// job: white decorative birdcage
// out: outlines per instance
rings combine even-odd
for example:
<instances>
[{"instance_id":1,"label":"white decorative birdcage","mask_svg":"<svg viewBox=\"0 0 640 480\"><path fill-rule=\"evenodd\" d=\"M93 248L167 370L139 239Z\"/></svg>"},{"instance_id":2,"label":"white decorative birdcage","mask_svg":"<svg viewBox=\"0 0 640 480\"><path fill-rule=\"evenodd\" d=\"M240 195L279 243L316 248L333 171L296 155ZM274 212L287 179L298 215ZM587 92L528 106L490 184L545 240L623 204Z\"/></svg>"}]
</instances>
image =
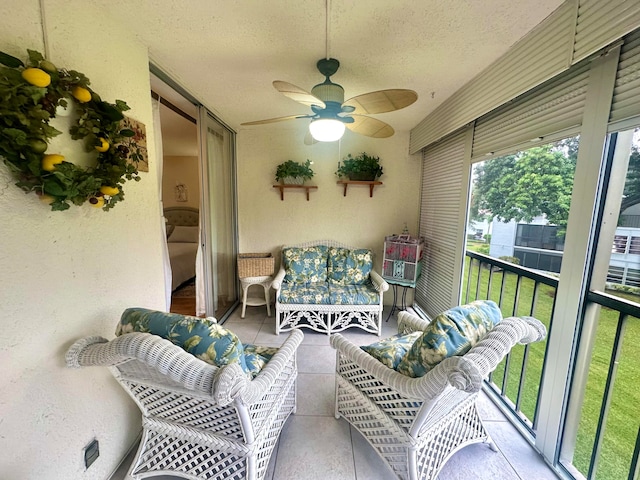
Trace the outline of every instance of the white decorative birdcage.
<instances>
[{"instance_id":1,"label":"white decorative birdcage","mask_svg":"<svg viewBox=\"0 0 640 480\"><path fill-rule=\"evenodd\" d=\"M410 287L414 287L421 273L421 261L423 253L424 243L423 239L404 234L402 235L393 235L385 237L382 275L384 279L393 283Z\"/></svg>"}]
</instances>

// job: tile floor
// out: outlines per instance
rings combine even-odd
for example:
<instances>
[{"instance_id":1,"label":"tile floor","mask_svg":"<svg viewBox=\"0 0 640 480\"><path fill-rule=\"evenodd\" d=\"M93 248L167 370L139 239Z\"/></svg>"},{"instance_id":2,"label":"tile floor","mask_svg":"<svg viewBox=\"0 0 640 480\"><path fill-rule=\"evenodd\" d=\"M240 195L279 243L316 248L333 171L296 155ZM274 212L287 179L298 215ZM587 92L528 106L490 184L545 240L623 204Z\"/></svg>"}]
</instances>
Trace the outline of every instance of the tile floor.
<instances>
[{"instance_id":1,"label":"tile floor","mask_svg":"<svg viewBox=\"0 0 640 480\"><path fill-rule=\"evenodd\" d=\"M376 454L363 437L343 419L334 419L334 388L335 352L330 346L327 336L304 329L305 338L298 351L298 386L297 413L288 419L272 457L266 480L396 480L392 472ZM482 444L471 445L456 453L445 466L439 476L439 480L465 480L480 479L503 480L556 480L557 476L521 436L486 395L481 394L479 406L485 424L498 448L497 454ZM266 317L265 307L247 307L245 319L240 318L239 307L224 324L234 331L243 342L269 346L279 346L287 334L275 335L274 317ZM341 333L357 344L364 345L374 342L377 337L357 329L351 329ZM393 317L383 325L383 337L397 333L397 320ZM126 472L130 463L128 458L114 475L111 480L128 480ZM179 477L160 476L156 480L171 480Z\"/></svg>"}]
</instances>

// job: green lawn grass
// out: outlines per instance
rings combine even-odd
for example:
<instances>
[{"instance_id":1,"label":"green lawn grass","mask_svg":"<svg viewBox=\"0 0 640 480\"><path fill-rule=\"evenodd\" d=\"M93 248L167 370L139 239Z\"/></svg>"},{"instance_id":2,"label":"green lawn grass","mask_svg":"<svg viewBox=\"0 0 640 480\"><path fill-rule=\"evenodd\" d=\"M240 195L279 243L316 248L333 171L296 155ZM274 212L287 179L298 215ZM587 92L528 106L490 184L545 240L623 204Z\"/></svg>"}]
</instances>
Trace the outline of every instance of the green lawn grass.
<instances>
[{"instance_id":1,"label":"green lawn grass","mask_svg":"<svg viewBox=\"0 0 640 480\"><path fill-rule=\"evenodd\" d=\"M630 316L626 321L622 350L605 430L602 450L595 479L618 480L627 478L640 421L640 320ZM598 320L598 325L580 419L573 462L574 466L586 476L594 444L595 435L618 321L618 313L609 309L601 308ZM490 299L500 303L503 316L520 315L533 315L544 323L549 330L555 290L552 286L539 285L536 294L536 301L532 302L534 294L534 281L527 279L521 279L517 305L514 305L517 287L517 275L509 273L505 275L501 302L500 295L504 272L494 271L491 275L491 283L489 287L489 269L481 269L479 284L477 262L474 266L467 295L468 256L465 260L465 272L463 277L462 296L463 303L476 299ZM534 419L547 340L525 347L515 346L508 359L502 362L491 377L492 381L514 405L521 387L519 409L529 421ZM618 292L610 292L639 303L640 297ZM525 374L520 388L525 353L527 356ZM502 390L506 364L508 363L506 384Z\"/></svg>"}]
</instances>

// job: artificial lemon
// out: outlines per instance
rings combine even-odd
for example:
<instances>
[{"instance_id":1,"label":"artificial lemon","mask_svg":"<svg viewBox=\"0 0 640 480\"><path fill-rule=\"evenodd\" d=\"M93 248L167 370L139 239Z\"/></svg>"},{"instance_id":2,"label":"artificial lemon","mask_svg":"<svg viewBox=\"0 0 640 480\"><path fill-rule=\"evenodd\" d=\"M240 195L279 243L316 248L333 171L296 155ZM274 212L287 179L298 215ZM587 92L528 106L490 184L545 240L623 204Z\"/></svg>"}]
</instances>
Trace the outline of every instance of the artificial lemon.
<instances>
[{"instance_id":1,"label":"artificial lemon","mask_svg":"<svg viewBox=\"0 0 640 480\"><path fill-rule=\"evenodd\" d=\"M100 187L99 191L104 195L113 196L117 195L121 191L117 188L104 185Z\"/></svg>"},{"instance_id":2,"label":"artificial lemon","mask_svg":"<svg viewBox=\"0 0 640 480\"><path fill-rule=\"evenodd\" d=\"M57 154L45 154L42 159L42 169L50 172L56 170L56 165L61 163L64 161L65 157L61 155Z\"/></svg>"},{"instance_id":3,"label":"artificial lemon","mask_svg":"<svg viewBox=\"0 0 640 480\"><path fill-rule=\"evenodd\" d=\"M47 150L48 146L48 144L43 140L39 138L32 138L30 139L29 140L29 145L32 151L36 153L43 153Z\"/></svg>"},{"instance_id":4,"label":"artificial lemon","mask_svg":"<svg viewBox=\"0 0 640 480\"><path fill-rule=\"evenodd\" d=\"M47 204L51 204L56 200L55 197L52 196L47 194L41 194L39 197L40 201Z\"/></svg>"},{"instance_id":5,"label":"artificial lemon","mask_svg":"<svg viewBox=\"0 0 640 480\"><path fill-rule=\"evenodd\" d=\"M99 139L101 143L101 145L93 147L99 152L104 152L108 151L109 147L110 146L108 141L101 137L99 137Z\"/></svg>"},{"instance_id":6,"label":"artificial lemon","mask_svg":"<svg viewBox=\"0 0 640 480\"><path fill-rule=\"evenodd\" d=\"M89 102L92 98L91 93L88 89L80 86L74 86L71 91L72 95L78 102L83 103Z\"/></svg>"},{"instance_id":7,"label":"artificial lemon","mask_svg":"<svg viewBox=\"0 0 640 480\"><path fill-rule=\"evenodd\" d=\"M91 197L88 202L92 205L91 206L96 208L100 208L104 206L105 201L104 197Z\"/></svg>"},{"instance_id":8,"label":"artificial lemon","mask_svg":"<svg viewBox=\"0 0 640 480\"><path fill-rule=\"evenodd\" d=\"M22 78L29 83L37 87L46 87L50 85L51 81L50 75L41 69L37 68L28 68L22 71Z\"/></svg>"},{"instance_id":9,"label":"artificial lemon","mask_svg":"<svg viewBox=\"0 0 640 480\"><path fill-rule=\"evenodd\" d=\"M57 68L52 62L45 60L44 60L40 62L40 68L45 71L49 73L55 73L57 72Z\"/></svg>"}]
</instances>

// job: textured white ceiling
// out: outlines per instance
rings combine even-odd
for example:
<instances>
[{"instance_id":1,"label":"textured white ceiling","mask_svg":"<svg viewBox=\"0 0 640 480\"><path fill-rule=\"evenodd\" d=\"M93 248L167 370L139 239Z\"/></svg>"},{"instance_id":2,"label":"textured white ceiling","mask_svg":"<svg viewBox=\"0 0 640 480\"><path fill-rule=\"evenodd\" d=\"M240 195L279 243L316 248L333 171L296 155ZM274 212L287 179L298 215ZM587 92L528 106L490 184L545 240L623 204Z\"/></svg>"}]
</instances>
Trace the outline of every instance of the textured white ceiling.
<instances>
[{"instance_id":1,"label":"textured white ceiling","mask_svg":"<svg viewBox=\"0 0 640 480\"><path fill-rule=\"evenodd\" d=\"M308 90L324 80L314 64L326 54L326 0L159 0L154 2L122 0L92 0L119 21L127 25L149 49L152 61L178 82L234 129L259 127L239 127L242 122L309 112L307 108L283 96L272 87L272 80L284 80ZM344 86L346 98L381 89L406 88L415 90L419 96L418 102L403 110L374 116L389 123L398 131L411 129L443 101L496 59L561 4L561 0L333 0L330 6L329 37L329 56L339 59L341 67L331 80Z\"/></svg>"}]
</instances>

